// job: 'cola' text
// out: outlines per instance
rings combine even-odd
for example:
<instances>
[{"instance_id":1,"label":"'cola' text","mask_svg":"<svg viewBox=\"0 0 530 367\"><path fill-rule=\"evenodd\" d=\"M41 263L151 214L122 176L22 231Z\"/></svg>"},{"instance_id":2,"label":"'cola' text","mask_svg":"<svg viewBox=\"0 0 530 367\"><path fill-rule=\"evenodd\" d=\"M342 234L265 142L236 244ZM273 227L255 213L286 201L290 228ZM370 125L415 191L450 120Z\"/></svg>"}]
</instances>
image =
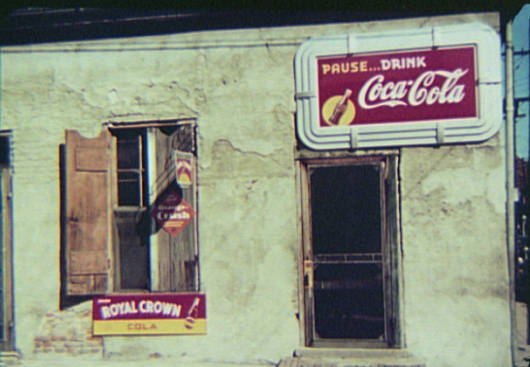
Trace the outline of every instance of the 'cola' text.
<instances>
[{"instance_id":1,"label":"'cola' text","mask_svg":"<svg viewBox=\"0 0 530 367\"><path fill-rule=\"evenodd\" d=\"M360 89L358 96L358 105L364 109L372 109L384 106L392 107L401 106L413 106L443 104L456 104L461 102L465 96L465 84L458 84L461 77L467 73L467 69L458 68L453 71L441 70L436 70L426 71L418 76L415 80L385 81L382 74L375 75L366 81ZM435 84L435 80L441 80L441 85L439 82Z\"/></svg>"}]
</instances>

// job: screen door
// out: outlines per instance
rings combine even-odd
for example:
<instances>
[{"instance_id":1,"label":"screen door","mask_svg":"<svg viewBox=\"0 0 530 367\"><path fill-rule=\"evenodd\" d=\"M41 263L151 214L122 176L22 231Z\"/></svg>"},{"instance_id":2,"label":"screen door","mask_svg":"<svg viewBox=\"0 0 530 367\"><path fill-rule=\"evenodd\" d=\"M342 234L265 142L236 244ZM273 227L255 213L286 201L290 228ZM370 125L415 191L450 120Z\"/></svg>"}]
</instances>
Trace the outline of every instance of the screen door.
<instances>
[{"instance_id":1,"label":"screen door","mask_svg":"<svg viewBox=\"0 0 530 367\"><path fill-rule=\"evenodd\" d=\"M308 233L304 242L304 289L306 332L306 344L312 346L324 345L389 344L387 315L390 307L385 279L390 277L385 231L386 224L385 181L385 159L365 160L312 161L305 166L306 197L304 227Z\"/></svg>"}]
</instances>

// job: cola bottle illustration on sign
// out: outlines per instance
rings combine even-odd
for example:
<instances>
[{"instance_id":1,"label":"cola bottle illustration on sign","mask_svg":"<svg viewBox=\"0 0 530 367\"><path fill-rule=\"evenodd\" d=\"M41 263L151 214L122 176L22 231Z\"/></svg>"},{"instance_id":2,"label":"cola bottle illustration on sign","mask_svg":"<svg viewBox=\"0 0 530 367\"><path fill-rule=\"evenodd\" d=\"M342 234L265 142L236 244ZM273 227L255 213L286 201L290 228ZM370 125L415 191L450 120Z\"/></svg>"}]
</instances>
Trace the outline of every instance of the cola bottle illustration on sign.
<instances>
[{"instance_id":1,"label":"cola bottle illustration on sign","mask_svg":"<svg viewBox=\"0 0 530 367\"><path fill-rule=\"evenodd\" d=\"M195 298L187 313L185 320L185 326L188 330L193 328L197 318L199 314L199 308L200 299L199 297L195 297Z\"/></svg>"},{"instance_id":2,"label":"cola bottle illustration on sign","mask_svg":"<svg viewBox=\"0 0 530 367\"><path fill-rule=\"evenodd\" d=\"M322 107L322 117L326 124L333 126L342 125L346 126L350 124L354 119L356 114L355 107L353 103L350 99L352 92L350 89L346 89L343 95L336 95L331 97L325 101Z\"/></svg>"}]
</instances>

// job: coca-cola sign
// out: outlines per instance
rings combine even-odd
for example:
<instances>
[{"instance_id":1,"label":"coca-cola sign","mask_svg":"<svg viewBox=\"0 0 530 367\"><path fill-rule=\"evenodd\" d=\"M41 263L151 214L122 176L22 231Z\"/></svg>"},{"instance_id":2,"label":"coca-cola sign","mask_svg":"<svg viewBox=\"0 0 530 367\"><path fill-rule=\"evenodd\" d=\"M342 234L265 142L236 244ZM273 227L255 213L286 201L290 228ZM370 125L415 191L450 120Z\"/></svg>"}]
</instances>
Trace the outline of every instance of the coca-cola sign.
<instances>
[{"instance_id":1,"label":"coca-cola sign","mask_svg":"<svg viewBox=\"0 0 530 367\"><path fill-rule=\"evenodd\" d=\"M300 45L295 58L295 74L297 113L297 134L301 143L308 148L319 150L443 144L486 141L497 133L502 123L502 90L500 37L493 27L478 23L427 26L427 19L420 28L397 30L387 32L351 34L311 39Z\"/></svg>"},{"instance_id":2,"label":"coca-cola sign","mask_svg":"<svg viewBox=\"0 0 530 367\"><path fill-rule=\"evenodd\" d=\"M475 46L462 47L362 55L318 58L318 75L320 115L320 126L328 126L409 121L419 121L458 118L477 118L475 59Z\"/></svg>"}]
</instances>

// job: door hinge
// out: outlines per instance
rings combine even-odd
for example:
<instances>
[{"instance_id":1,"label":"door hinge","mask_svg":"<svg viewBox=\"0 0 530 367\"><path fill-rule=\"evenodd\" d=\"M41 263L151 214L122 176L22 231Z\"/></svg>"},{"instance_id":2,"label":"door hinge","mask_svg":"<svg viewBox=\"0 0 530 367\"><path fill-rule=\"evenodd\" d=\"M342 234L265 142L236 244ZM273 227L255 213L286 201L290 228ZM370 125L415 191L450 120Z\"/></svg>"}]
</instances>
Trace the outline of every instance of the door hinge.
<instances>
[{"instance_id":1,"label":"door hinge","mask_svg":"<svg viewBox=\"0 0 530 367\"><path fill-rule=\"evenodd\" d=\"M304 286L308 288L313 288L314 281L313 276L313 261L311 260L305 260L304 263Z\"/></svg>"}]
</instances>

